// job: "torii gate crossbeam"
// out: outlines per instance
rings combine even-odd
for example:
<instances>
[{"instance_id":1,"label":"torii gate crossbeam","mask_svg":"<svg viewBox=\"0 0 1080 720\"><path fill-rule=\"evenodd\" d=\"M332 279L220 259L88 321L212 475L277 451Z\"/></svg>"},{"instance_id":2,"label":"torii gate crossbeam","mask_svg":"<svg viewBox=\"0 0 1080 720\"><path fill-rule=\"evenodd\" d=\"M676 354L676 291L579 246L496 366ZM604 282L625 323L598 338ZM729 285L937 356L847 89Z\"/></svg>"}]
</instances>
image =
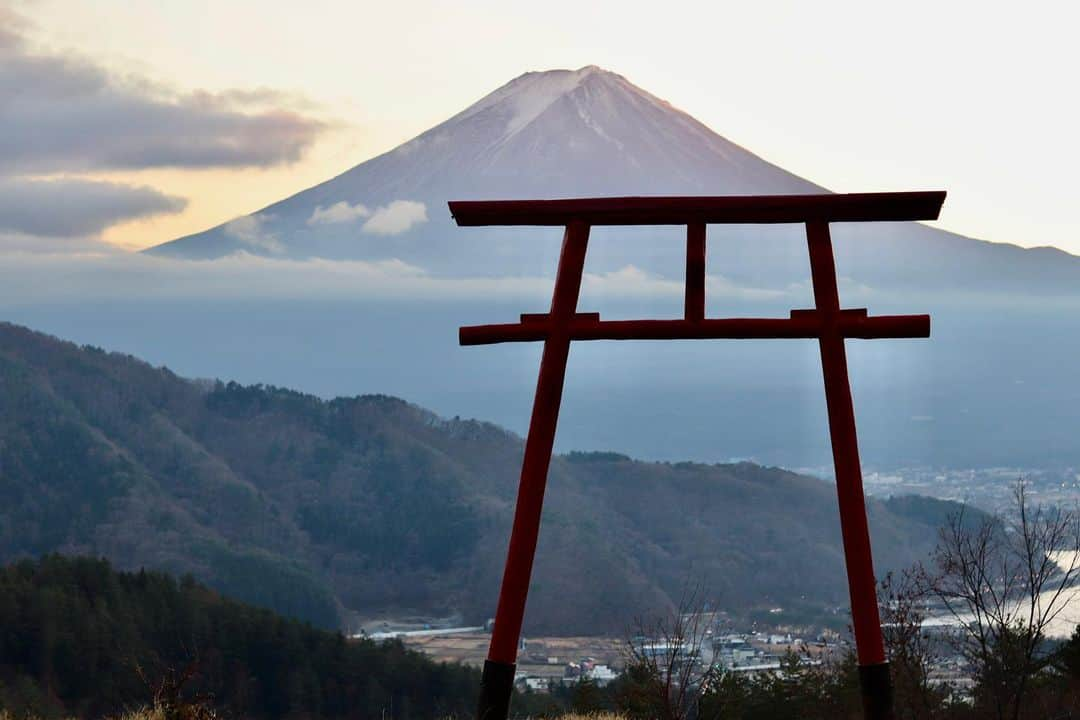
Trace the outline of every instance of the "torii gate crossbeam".
<instances>
[{"instance_id":1,"label":"torii gate crossbeam","mask_svg":"<svg viewBox=\"0 0 1080 720\"><path fill-rule=\"evenodd\" d=\"M844 340L852 339L929 337L930 319L928 315L870 316L865 309L841 310L829 224L835 222L936 220L945 197L944 191L832 195L599 198L595 199L449 202L450 210L459 226L533 225L566 227L549 313L522 315L519 323L460 328L461 345L540 341L545 342L524 455L512 531L478 709L479 720L505 720L508 714L519 642L571 341L579 340L747 338L810 338L819 340L851 607L866 720L885 720L893 717L891 684L881 630ZM706 224L800 223L806 226L815 309L792 311L789 318L705 318ZM688 228L684 319L678 320L602 321L597 313L578 313L577 308L590 229L593 225L684 225Z\"/></svg>"}]
</instances>

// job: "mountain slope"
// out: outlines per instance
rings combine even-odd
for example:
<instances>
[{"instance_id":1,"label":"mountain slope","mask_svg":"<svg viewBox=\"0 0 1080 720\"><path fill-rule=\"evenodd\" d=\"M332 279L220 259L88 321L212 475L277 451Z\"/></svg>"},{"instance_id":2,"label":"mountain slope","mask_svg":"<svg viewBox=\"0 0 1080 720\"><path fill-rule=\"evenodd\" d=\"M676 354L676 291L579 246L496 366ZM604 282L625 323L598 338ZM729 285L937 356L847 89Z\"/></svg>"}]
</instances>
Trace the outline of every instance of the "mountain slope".
<instances>
[{"instance_id":1,"label":"mountain slope","mask_svg":"<svg viewBox=\"0 0 1080 720\"><path fill-rule=\"evenodd\" d=\"M447 200L653 194L780 194L824 192L820 187L766 161L722 137L693 118L611 72L590 66L573 71L557 70L522 75L425 133L332 179L236 221L151 248L151 253L188 258L215 258L239 251L278 256L401 260L434 273L450 275L537 274L551 272L550 248L521 241L521 230L464 230L453 227L446 206ZM1073 293L1080 278L1080 259L1062 252L983 242L911 223L835 228L840 269L858 282L880 286L964 290L1017 290ZM736 281L781 288L807 277L805 250L798 228L715 228L710 249L716 271ZM671 232L649 229L620 232L617 250L599 246L590 253L590 267L599 272L620 269L630 257L667 277L680 278L681 249ZM407 208L421 202L425 219Z\"/></svg>"},{"instance_id":2,"label":"mountain slope","mask_svg":"<svg viewBox=\"0 0 1080 720\"><path fill-rule=\"evenodd\" d=\"M460 613L480 622L493 612L522 450L521 439L487 423L444 419L392 397L368 396L327 401L278 388L189 381L129 357L73 345L5 323L0 335L0 560L54 551L105 555L123 568L150 567L192 573L225 593L327 626L338 624L341 611ZM575 632L621 631L632 614L668 605L687 580L704 581L734 613L787 602L810 610L843 604L845 593L834 489L819 480L749 464L717 465L646 463L613 454L574 454L554 459L528 620L529 631ZM906 564L927 551L934 535L934 519L916 505L891 506L874 501L869 506L880 569Z\"/></svg>"}]
</instances>

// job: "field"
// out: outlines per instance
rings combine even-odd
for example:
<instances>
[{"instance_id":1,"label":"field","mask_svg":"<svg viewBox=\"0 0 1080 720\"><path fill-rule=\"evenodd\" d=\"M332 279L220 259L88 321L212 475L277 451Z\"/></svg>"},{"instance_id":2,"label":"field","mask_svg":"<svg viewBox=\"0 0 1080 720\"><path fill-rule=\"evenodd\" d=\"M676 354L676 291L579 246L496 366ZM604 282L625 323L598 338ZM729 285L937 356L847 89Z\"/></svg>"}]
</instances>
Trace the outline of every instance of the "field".
<instances>
[{"instance_id":1,"label":"field","mask_svg":"<svg viewBox=\"0 0 1080 720\"><path fill-rule=\"evenodd\" d=\"M591 658L598 663L620 669L624 662L625 640L608 637L537 637L526 639L524 650L519 651L518 670L531 676L544 677L562 677L567 662L578 662L584 658ZM422 652L437 661L459 662L478 667L482 666L487 653L490 635L484 631L451 635L401 638L407 646Z\"/></svg>"}]
</instances>

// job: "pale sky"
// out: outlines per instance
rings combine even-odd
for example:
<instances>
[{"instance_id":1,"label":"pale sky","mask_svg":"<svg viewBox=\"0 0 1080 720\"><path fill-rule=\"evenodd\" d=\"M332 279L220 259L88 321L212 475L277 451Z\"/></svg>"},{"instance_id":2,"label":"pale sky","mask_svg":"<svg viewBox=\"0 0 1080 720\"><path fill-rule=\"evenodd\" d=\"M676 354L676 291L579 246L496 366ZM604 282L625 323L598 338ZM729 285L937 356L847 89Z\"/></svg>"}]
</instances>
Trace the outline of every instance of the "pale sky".
<instances>
[{"instance_id":1,"label":"pale sky","mask_svg":"<svg viewBox=\"0 0 1080 720\"><path fill-rule=\"evenodd\" d=\"M145 247L231 219L330 177L393 147L457 112L505 82L526 71L601 65L688 112L720 134L793 172L839 192L944 188L950 193L939 226L967 235L1028 246L1053 245L1080 254L1080 217L1075 210L1076 175L1080 162L1080 108L1076 88L1080 56L1075 35L1080 13L1073 2L921 2L563 2L333 2L329 0L154 0L15 0L7 3L27 53L63 57L104 69L113 81L163 96L255 90L267 96L251 103L295 112L315 141L296 140L298 157L263 157L255 167L128 168L48 166L46 177L81 178L150 187L168 197L151 218L120 223L104 228L102 238L125 248Z\"/></svg>"}]
</instances>

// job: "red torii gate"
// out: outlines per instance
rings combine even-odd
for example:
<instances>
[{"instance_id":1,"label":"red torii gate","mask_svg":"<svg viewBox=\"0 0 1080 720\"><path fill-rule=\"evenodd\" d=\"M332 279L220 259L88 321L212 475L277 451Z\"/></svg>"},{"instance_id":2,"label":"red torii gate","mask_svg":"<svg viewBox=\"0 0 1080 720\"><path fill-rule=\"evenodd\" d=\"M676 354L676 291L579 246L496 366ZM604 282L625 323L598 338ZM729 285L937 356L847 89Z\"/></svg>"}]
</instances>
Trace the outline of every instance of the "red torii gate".
<instances>
[{"instance_id":1,"label":"red torii gate","mask_svg":"<svg viewBox=\"0 0 1080 720\"><path fill-rule=\"evenodd\" d=\"M565 226L550 311L542 314L522 314L519 323L461 327L461 345L540 341L545 342L525 450L509 547L478 707L478 720L504 720L508 716L522 622L540 523L544 493L556 429L570 344L574 340L815 338L819 340L852 615L865 717L871 720L892 718L892 690L881 630L844 340L853 339L930 337L929 315L870 316L865 309L841 310L829 223L846 222L936 220L946 193L928 192L776 196L640 197L552 200L449 202L450 211L459 226ZM806 225L815 309L792 310L789 318L705 318L706 224L757 224L798 223ZM599 225L684 225L688 228L684 319L603 321L597 313L578 313L577 308L590 228Z\"/></svg>"}]
</instances>

